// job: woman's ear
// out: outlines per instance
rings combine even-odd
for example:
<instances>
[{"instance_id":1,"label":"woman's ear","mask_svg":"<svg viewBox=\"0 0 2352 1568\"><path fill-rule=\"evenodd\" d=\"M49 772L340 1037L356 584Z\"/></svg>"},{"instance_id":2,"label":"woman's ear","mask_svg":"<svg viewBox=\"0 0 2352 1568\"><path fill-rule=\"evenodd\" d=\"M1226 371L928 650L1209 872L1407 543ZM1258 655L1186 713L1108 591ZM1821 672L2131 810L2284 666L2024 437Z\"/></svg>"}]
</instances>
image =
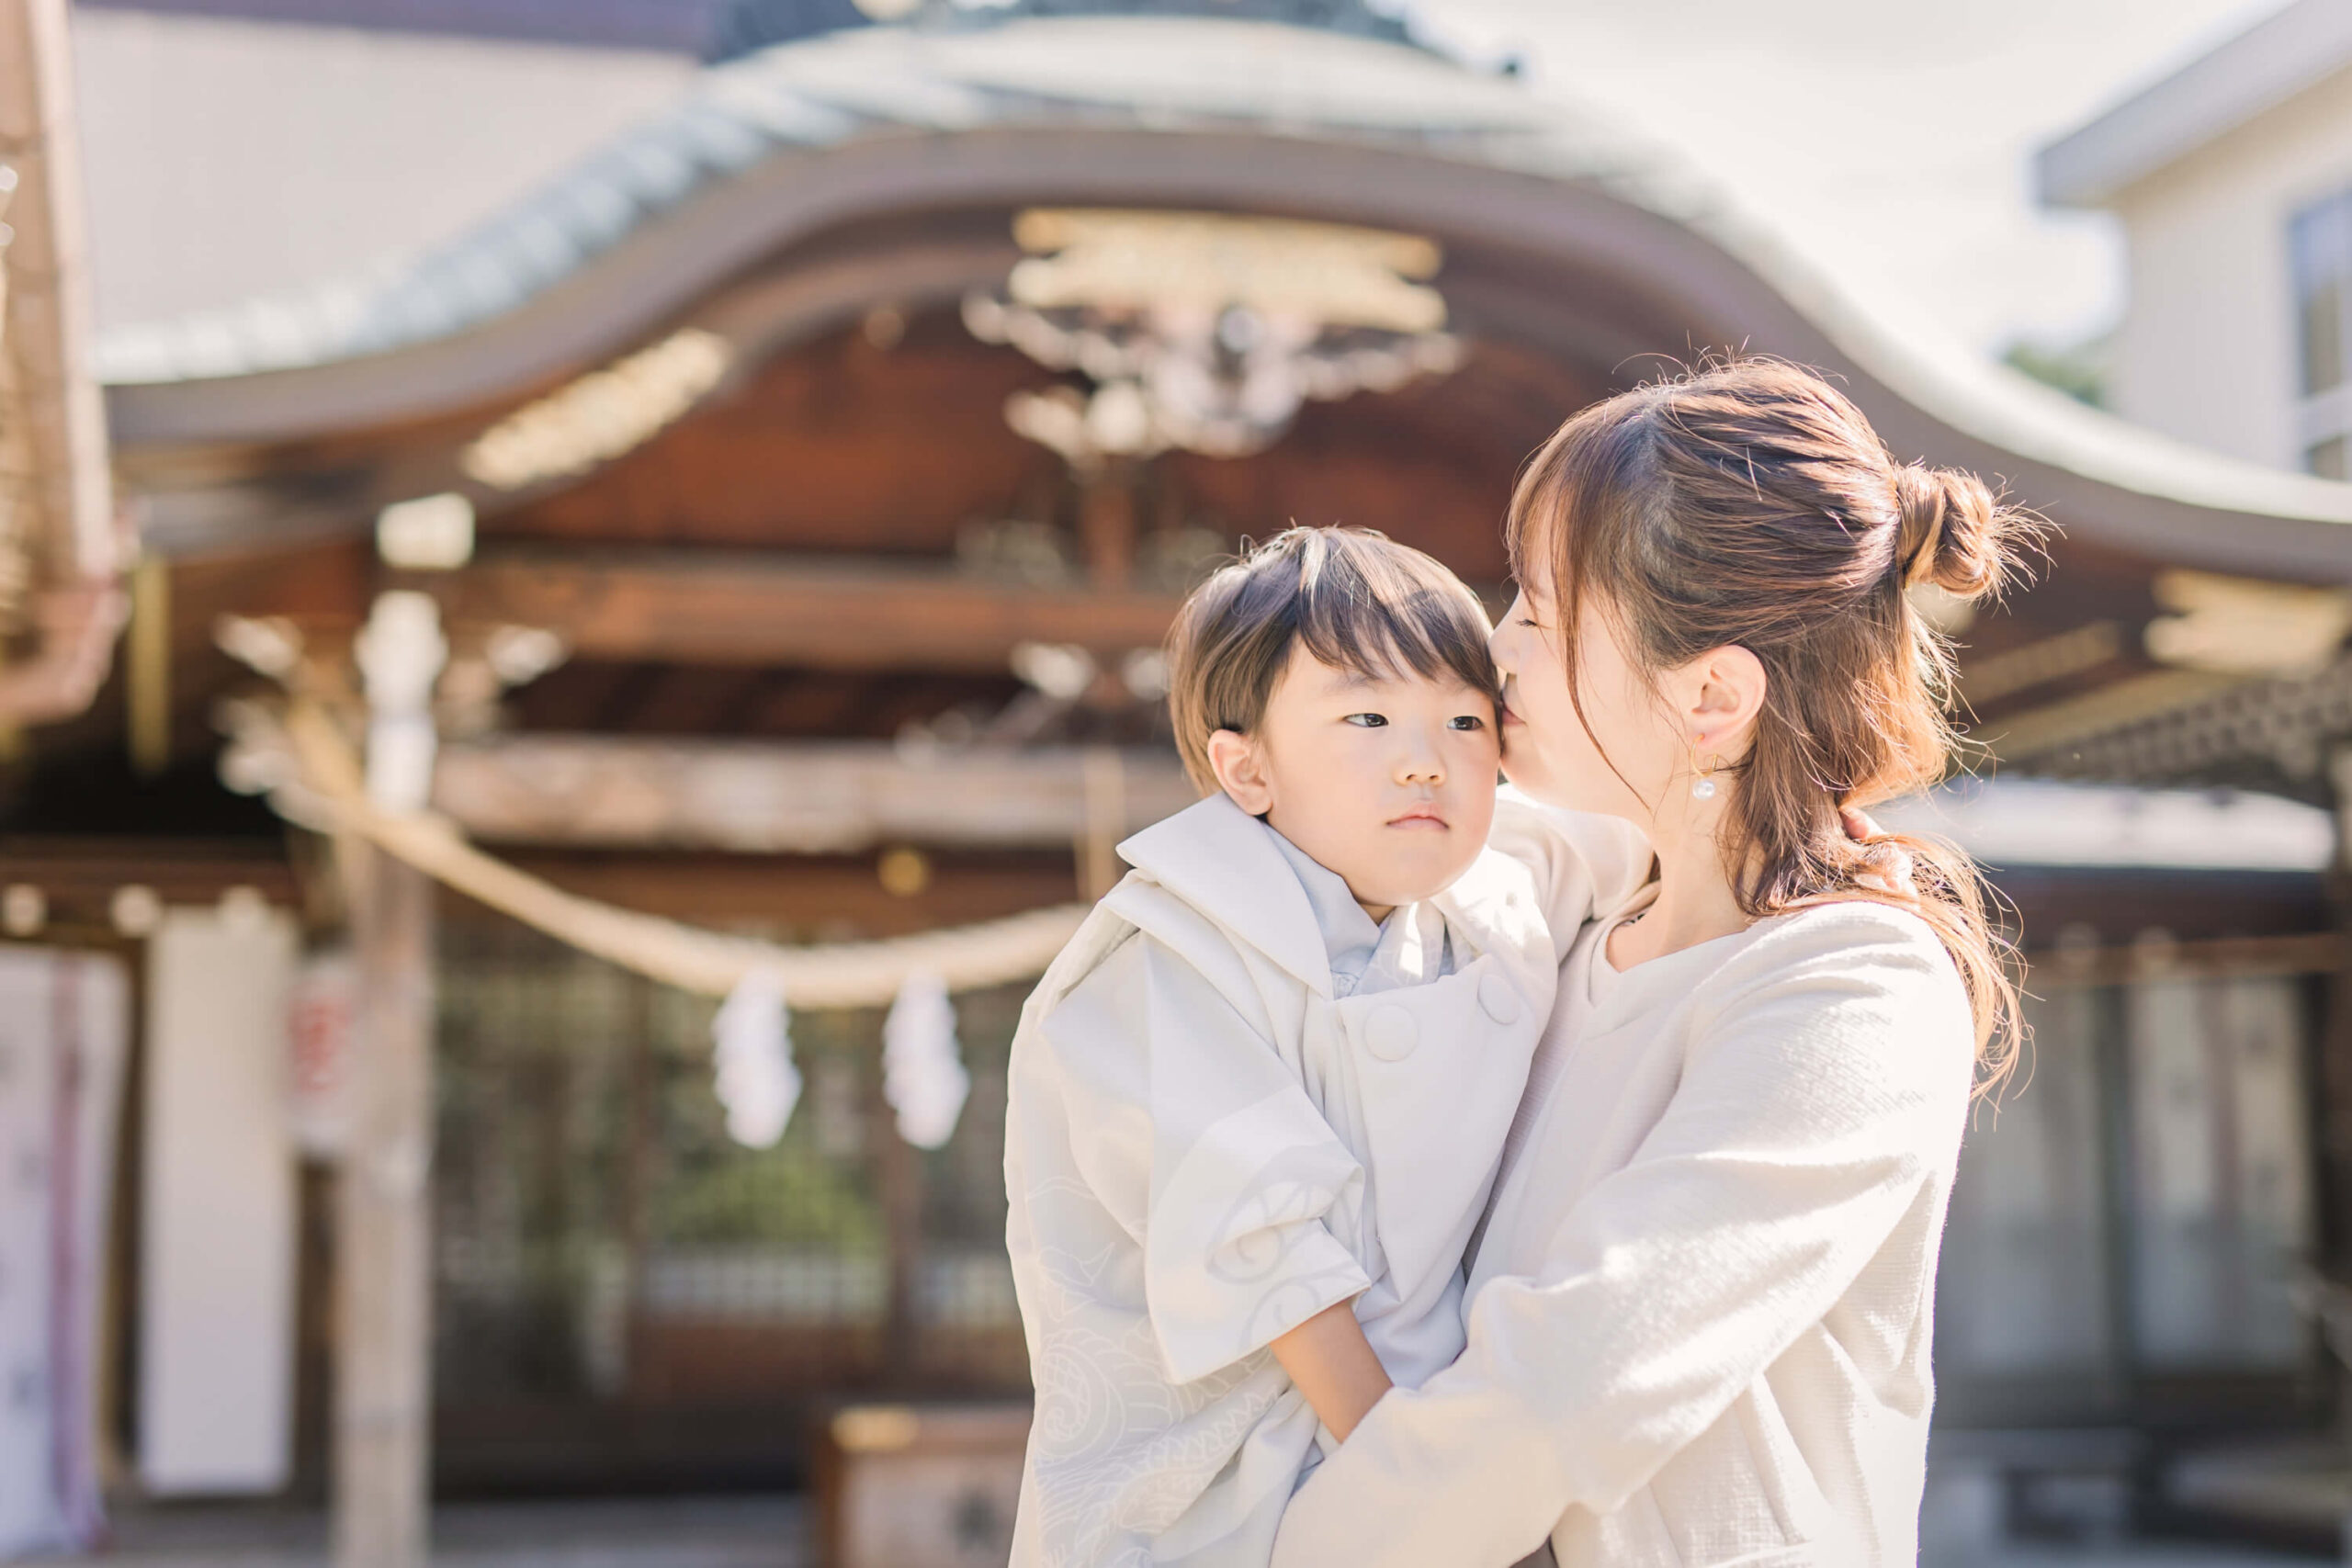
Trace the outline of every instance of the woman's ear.
<instances>
[{"instance_id":1,"label":"woman's ear","mask_svg":"<svg viewBox=\"0 0 2352 1568\"><path fill-rule=\"evenodd\" d=\"M1711 650L1689 667L1686 687L1690 693L1686 718L1695 749L1727 760L1745 751L1769 693L1769 678L1760 660L1744 647L1730 645Z\"/></svg>"},{"instance_id":2,"label":"woman's ear","mask_svg":"<svg viewBox=\"0 0 2352 1568\"><path fill-rule=\"evenodd\" d=\"M1207 756L1220 787L1238 806L1253 817L1262 816L1272 807L1272 790L1260 748L1252 739L1231 729L1219 729L1210 735Z\"/></svg>"}]
</instances>

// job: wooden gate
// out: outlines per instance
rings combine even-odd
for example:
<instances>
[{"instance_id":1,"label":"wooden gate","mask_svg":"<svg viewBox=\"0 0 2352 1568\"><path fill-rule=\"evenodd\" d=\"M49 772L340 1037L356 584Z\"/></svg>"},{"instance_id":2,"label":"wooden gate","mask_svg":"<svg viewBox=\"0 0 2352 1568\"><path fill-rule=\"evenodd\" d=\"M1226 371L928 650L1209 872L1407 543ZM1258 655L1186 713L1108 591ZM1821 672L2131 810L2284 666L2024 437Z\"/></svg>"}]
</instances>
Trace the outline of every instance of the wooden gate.
<instances>
[{"instance_id":1,"label":"wooden gate","mask_svg":"<svg viewBox=\"0 0 2352 1568\"><path fill-rule=\"evenodd\" d=\"M973 1092L950 1145L930 1153L903 1143L880 1096L880 1011L795 1013L791 1031L804 1096L781 1143L760 1151L729 1143L709 1082L710 1001L662 988L504 922L451 920L443 946L435 1212L435 1393L440 1481L458 1489L775 1483L797 1478L810 1416L842 1399L1025 1395L1028 1378L1003 1242L1001 1155L1006 1055L1022 989L975 993L956 999Z\"/></svg>"}]
</instances>

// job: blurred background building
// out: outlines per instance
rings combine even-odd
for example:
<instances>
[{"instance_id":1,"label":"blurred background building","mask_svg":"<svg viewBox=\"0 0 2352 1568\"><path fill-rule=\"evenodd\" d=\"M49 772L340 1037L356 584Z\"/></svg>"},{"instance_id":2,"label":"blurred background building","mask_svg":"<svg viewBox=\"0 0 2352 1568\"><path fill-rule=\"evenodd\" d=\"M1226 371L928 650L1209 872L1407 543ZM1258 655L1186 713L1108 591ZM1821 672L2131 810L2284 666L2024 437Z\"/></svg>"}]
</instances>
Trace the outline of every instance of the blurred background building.
<instances>
[{"instance_id":1,"label":"blurred background building","mask_svg":"<svg viewBox=\"0 0 2352 1568\"><path fill-rule=\"evenodd\" d=\"M2131 284L2127 305L2105 354L2108 402L2120 415L2188 441L2256 461L2345 479L2352 406L2346 401L2346 278L2352 274L2352 218L2344 186L2345 147L2352 141L2352 18L2340 6L2292 5L2045 148L2038 160L2039 186L2046 202L2116 213L2127 235Z\"/></svg>"},{"instance_id":2,"label":"blurred background building","mask_svg":"<svg viewBox=\"0 0 2352 1568\"><path fill-rule=\"evenodd\" d=\"M1159 637L1204 562L1294 521L1375 525L1503 593L1498 523L1518 463L1566 414L1677 359L1744 345L1838 374L1900 454L1994 473L2063 527L2038 582L1994 612L1921 602L1958 640L1979 781L1888 814L1959 838L1995 867L2033 971L2033 1077L1973 1131L1943 1274L1933 1540L1951 1564L2159 1535L2333 1551L2352 1491L2330 1335L2352 1267L2352 1055L2340 822L2352 719L2343 295L2352 266L2352 27L2336 0L2211 9L2229 27L2040 154L2042 199L2120 216L2132 285L2112 333L2013 352L1908 324L1774 220L1770 185L1731 193L1619 107L1545 74L1600 18L1485 8L1309 0L88 0L62 5L13 0L51 106L6 143L19 169L77 141L87 177L17 187L1 432L33 497L0 532L14 707L0 776L1 1045L42 1071L0 1078L0 1131L40 1149L38 1198L0 1214L0 1285L40 1258L46 1311L0 1320L0 1363L48 1368L0 1464L17 1543L91 1541L103 1483L133 1541L246 1527L158 1506L225 1497L334 1504L339 1562L418 1562L423 1500L821 1491L820 1534L854 1562L871 1477L900 1465L899 1562L999 1558L1025 1371L1001 1246L1002 1059L1034 950L1116 870L1110 844L1188 799L1160 715ZM649 1562L713 1519L744 1562L779 1561L779 1515L714 1503L652 1516ZM755 995L741 938L825 955L786 986L798 1103ZM1717 72L1703 5L1654 44Z\"/></svg>"}]
</instances>

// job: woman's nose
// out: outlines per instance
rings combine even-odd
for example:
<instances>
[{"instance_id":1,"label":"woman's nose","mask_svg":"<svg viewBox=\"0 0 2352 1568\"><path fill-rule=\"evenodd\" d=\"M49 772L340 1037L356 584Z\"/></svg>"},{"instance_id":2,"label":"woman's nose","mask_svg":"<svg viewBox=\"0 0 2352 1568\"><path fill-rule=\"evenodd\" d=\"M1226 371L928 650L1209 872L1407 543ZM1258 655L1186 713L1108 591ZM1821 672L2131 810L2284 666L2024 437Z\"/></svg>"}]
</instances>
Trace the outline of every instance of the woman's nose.
<instances>
[{"instance_id":1,"label":"woman's nose","mask_svg":"<svg viewBox=\"0 0 2352 1568\"><path fill-rule=\"evenodd\" d=\"M1515 672L1514 658L1521 620L1526 615L1524 594L1515 595L1502 618L1490 632L1488 643L1489 657L1506 677Z\"/></svg>"},{"instance_id":2,"label":"woman's nose","mask_svg":"<svg viewBox=\"0 0 2352 1568\"><path fill-rule=\"evenodd\" d=\"M1503 675L1508 676L1514 672L1514 622L1507 618L1503 624L1497 626L1489 633L1488 650L1490 659Z\"/></svg>"}]
</instances>

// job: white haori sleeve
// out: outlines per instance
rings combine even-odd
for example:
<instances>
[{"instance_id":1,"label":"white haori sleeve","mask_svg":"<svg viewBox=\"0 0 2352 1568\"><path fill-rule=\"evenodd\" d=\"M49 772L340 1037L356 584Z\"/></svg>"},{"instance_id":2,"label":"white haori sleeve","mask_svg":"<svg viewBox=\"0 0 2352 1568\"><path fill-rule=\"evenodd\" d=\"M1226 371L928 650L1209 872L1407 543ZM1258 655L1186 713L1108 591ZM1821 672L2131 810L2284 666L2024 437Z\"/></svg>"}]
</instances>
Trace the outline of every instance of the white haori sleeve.
<instances>
[{"instance_id":1,"label":"white haori sleeve","mask_svg":"<svg viewBox=\"0 0 2352 1568\"><path fill-rule=\"evenodd\" d=\"M1143 1105L1072 1105L1073 1141L1086 1175L1132 1190L1141 1175L1144 1294L1168 1381L1191 1383L1240 1361L1317 1313L1364 1292L1371 1282L1348 1240L1362 1234L1363 1169L1316 1109L1283 1057L1198 970L1147 934L1125 944L1043 1021L1042 1033L1053 1060L1072 1065L1072 1083L1082 1081L1086 1061L1140 1050L1143 1070L1127 1080ZM1148 1149L1109 1147L1104 1134L1114 1128L1148 1130Z\"/></svg>"},{"instance_id":2,"label":"white haori sleeve","mask_svg":"<svg viewBox=\"0 0 2352 1568\"><path fill-rule=\"evenodd\" d=\"M1500 790L1488 847L1524 864L1534 876L1538 906L1550 924L1556 963L1565 959L1584 922L1616 909L1648 880L1654 852L1638 829L1620 818L1545 806L1510 787Z\"/></svg>"},{"instance_id":3,"label":"white haori sleeve","mask_svg":"<svg viewBox=\"0 0 2352 1568\"><path fill-rule=\"evenodd\" d=\"M1922 924L1908 935L1875 910L1811 924L1815 950L1731 987L1693 1025L1679 1090L1634 1160L1597 1183L1561 1218L1539 1275L1495 1277L1472 1300L1464 1354L1418 1390L1394 1390L1297 1493L1284 1515L1272 1568L1506 1567L1539 1547L1569 1506L1611 1513L1717 1420L1797 1338L1835 1307L1956 1150L1969 1092L1973 1043L1967 1002L1949 961Z\"/></svg>"},{"instance_id":4,"label":"white haori sleeve","mask_svg":"<svg viewBox=\"0 0 2352 1568\"><path fill-rule=\"evenodd\" d=\"M1264 1562L1280 1512L1315 1445L1316 1420L1263 1345L1301 1320L1366 1288L1365 1273L1326 1226L1326 1217L1360 1202L1363 1173L1309 1104L1272 1046L1194 967L1150 936L1135 934L1032 1021L1015 1042L1008 1125L1009 1240L1037 1397L1013 1551L1015 1568L1081 1568L1148 1561Z\"/></svg>"}]
</instances>

